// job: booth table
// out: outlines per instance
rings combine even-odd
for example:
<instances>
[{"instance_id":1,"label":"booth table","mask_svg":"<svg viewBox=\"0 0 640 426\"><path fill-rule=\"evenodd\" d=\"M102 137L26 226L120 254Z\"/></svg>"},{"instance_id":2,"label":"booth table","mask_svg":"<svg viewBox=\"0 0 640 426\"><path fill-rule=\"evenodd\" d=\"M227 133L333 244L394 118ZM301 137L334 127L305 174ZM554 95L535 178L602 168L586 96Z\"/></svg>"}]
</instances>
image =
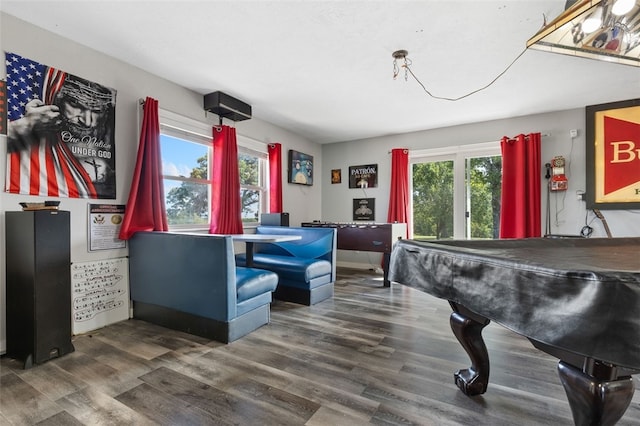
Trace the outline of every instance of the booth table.
<instances>
[{"instance_id":1,"label":"booth table","mask_svg":"<svg viewBox=\"0 0 640 426\"><path fill-rule=\"evenodd\" d=\"M269 243L291 241L300 240L302 237L298 235L281 235L259 234L235 234L231 236L234 242L244 242L246 249L246 267L253 267L254 243Z\"/></svg>"},{"instance_id":2,"label":"booth table","mask_svg":"<svg viewBox=\"0 0 640 426\"><path fill-rule=\"evenodd\" d=\"M548 239L529 239L419 242L412 240L398 240L391 255L389 279L449 301L453 310L450 319L453 332L470 357L472 366L454 373L455 384L468 396L486 392L489 376L489 357L481 334L483 328L492 320L528 338L535 347L559 359L558 371L577 425L610 425L618 421L629 406L634 392L632 375L640 372L640 238L602 238Z\"/></svg>"}]
</instances>

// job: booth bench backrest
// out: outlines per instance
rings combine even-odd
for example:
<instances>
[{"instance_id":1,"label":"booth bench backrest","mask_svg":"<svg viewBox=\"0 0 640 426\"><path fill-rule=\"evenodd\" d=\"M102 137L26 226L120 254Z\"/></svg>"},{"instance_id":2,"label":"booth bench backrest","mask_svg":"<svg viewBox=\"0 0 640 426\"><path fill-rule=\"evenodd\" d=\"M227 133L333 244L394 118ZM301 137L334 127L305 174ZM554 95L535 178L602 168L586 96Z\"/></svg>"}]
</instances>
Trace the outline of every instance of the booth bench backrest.
<instances>
[{"instance_id":1,"label":"booth bench backrest","mask_svg":"<svg viewBox=\"0 0 640 426\"><path fill-rule=\"evenodd\" d=\"M221 321L227 321L237 316L236 271L232 237L201 234L194 234L163 232L137 232L132 238L129 243L131 300L157 305Z\"/></svg>"},{"instance_id":2,"label":"booth bench backrest","mask_svg":"<svg viewBox=\"0 0 640 426\"><path fill-rule=\"evenodd\" d=\"M337 245L336 230L332 228L285 227L275 226L258 226L255 234L287 235L299 235L302 239L292 241L273 243L257 243L255 246L255 253L297 257L311 259L320 259L329 261L332 266L332 283L336 278L336 263Z\"/></svg>"}]
</instances>

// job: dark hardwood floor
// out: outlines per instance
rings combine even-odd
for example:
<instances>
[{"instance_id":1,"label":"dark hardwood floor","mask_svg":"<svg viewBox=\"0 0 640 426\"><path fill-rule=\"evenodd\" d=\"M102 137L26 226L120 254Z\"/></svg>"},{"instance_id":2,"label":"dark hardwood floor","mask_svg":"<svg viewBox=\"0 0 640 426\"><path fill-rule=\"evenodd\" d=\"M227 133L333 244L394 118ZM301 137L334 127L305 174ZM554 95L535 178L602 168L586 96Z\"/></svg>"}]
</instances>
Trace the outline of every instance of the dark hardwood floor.
<instances>
[{"instance_id":1,"label":"dark hardwood floor","mask_svg":"<svg viewBox=\"0 0 640 426\"><path fill-rule=\"evenodd\" d=\"M533 348L526 339L492 323L483 332L491 360L491 378L487 394L469 399L453 384L453 371L469 366L469 360L448 326L450 309L446 302L397 284L383 289L381 276L353 270L340 270L334 299L309 307L274 301L270 324L231 344L227 345L130 319L74 338L75 352L24 371L18 361L3 357L0 361L0 424L15 425L211 425L411 425L573 425L567 400L556 372L557 360ZM636 394L620 425L640 425L640 391Z\"/></svg>"}]
</instances>

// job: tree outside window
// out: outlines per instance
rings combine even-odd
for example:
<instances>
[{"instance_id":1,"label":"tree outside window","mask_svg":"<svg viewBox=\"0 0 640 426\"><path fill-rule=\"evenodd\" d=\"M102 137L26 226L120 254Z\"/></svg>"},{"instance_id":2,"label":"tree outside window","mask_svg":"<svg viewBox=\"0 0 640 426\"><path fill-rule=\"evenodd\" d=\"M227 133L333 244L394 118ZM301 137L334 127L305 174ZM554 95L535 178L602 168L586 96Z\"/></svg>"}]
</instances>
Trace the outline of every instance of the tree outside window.
<instances>
[{"instance_id":1,"label":"tree outside window","mask_svg":"<svg viewBox=\"0 0 640 426\"><path fill-rule=\"evenodd\" d=\"M457 238L478 239L494 239L499 237L501 183L501 155L477 156L459 154L453 159L447 159L440 161L436 159L414 163L412 167L413 203L413 238L428 240ZM456 161L461 161L464 167L456 168ZM456 212L455 200L458 200L458 212ZM465 220L459 220L463 214Z\"/></svg>"},{"instance_id":2,"label":"tree outside window","mask_svg":"<svg viewBox=\"0 0 640 426\"><path fill-rule=\"evenodd\" d=\"M161 134L161 147L163 163L163 172L165 191L165 203L169 226L179 227L192 226L200 226L204 227L209 224L210 210L210 192L209 167L212 151L209 144ZM240 178L241 207L242 221L246 224L258 223L259 216L264 210L266 189L264 168L267 161L256 154L241 151L238 156L238 162Z\"/></svg>"}]
</instances>

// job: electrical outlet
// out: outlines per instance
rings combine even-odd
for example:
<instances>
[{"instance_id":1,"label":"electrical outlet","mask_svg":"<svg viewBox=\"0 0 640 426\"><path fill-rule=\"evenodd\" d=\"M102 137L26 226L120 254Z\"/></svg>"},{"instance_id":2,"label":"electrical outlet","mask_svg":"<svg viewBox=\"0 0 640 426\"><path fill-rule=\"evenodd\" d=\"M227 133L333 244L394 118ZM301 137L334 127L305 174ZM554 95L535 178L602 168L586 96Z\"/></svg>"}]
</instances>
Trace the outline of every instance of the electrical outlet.
<instances>
[{"instance_id":1,"label":"electrical outlet","mask_svg":"<svg viewBox=\"0 0 640 426\"><path fill-rule=\"evenodd\" d=\"M573 138L577 137L578 135L578 130L576 129L571 129L569 133L570 133L570 137Z\"/></svg>"}]
</instances>

